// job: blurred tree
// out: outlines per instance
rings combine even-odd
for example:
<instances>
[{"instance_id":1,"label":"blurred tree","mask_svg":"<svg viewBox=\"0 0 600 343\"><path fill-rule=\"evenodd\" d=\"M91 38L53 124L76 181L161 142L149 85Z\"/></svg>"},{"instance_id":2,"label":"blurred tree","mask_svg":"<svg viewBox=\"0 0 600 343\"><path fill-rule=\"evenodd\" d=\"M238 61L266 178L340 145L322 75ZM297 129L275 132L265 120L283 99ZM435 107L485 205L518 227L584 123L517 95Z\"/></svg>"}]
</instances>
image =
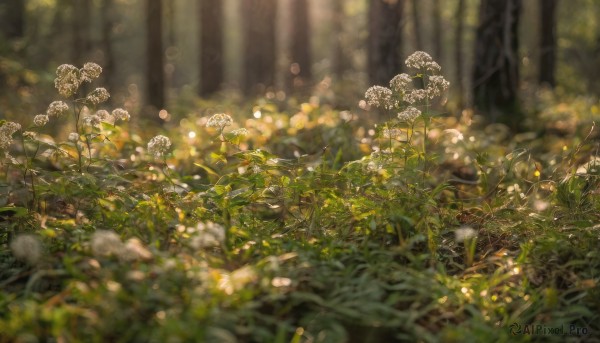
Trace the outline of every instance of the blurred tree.
<instances>
[{"instance_id":1,"label":"blurred tree","mask_svg":"<svg viewBox=\"0 0 600 343\"><path fill-rule=\"evenodd\" d=\"M25 32L25 0L3 0L0 4L0 33L4 38L9 40L23 37Z\"/></svg>"},{"instance_id":2,"label":"blurred tree","mask_svg":"<svg viewBox=\"0 0 600 343\"><path fill-rule=\"evenodd\" d=\"M290 31L291 31L289 44L290 60L289 72L288 76L290 85L289 89L293 92L304 89L310 83L311 75L311 53L310 36L309 7L308 0L292 0L289 8L290 12Z\"/></svg>"},{"instance_id":3,"label":"blurred tree","mask_svg":"<svg viewBox=\"0 0 600 343\"><path fill-rule=\"evenodd\" d=\"M149 106L156 110L160 110L164 108L165 102L165 96L164 57L162 35L162 0L146 0L146 28L147 32L146 53L147 62L146 69L146 83L147 90L145 102Z\"/></svg>"},{"instance_id":4,"label":"blurred tree","mask_svg":"<svg viewBox=\"0 0 600 343\"><path fill-rule=\"evenodd\" d=\"M264 93L268 88L273 86L275 82L276 50L276 26L277 0L242 0L243 22L244 51L243 62L243 90L248 95L254 95Z\"/></svg>"},{"instance_id":5,"label":"blurred tree","mask_svg":"<svg viewBox=\"0 0 600 343\"><path fill-rule=\"evenodd\" d=\"M92 28L91 24L92 20L92 2L87 0L71 0L72 9L71 18L73 43L72 48L72 57L73 63L79 66L90 60L92 48L92 36L91 32Z\"/></svg>"},{"instance_id":6,"label":"blurred tree","mask_svg":"<svg viewBox=\"0 0 600 343\"><path fill-rule=\"evenodd\" d=\"M419 16L420 12L419 5L420 0L413 0L411 5L411 9L413 25L413 31L415 42L415 46L416 50L421 51L424 49L423 44L422 34L421 19Z\"/></svg>"},{"instance_id":7,"label":"blurred tree","mask_svg":"<svg viewBox=\"0 0 600 343\"><path fill-rule=\"evenodd\" d=\"M113 41L113 37L112 33L114 28L116 13L114 6L114 0L102 0L100 11L101 11L101 31L102 41L103 59L102 63L103 71L102 76L105 82L102 82L108 86L110 93L116 89L115 74L115 59L112 41Z\"/></svg>"},{"instance_id":8,"label":"blurred tree","mask_svg":"<svg viewBox=\"0 0 600 343\"><path fill-rule=\"evenodd\" d=\"M199 0L200 34L200 78L199 95L204 96L210 95L218 91L223 81L224 75L223 60L224 62L223 45L223 9L222 0Z\"/></svg>"},{"instance_id":9,"label":"blurred tree","mask_svg":"<svg viewBox=\"0 0 600 343\"><path fill-rule=\"evenodd\" d=\"M369 5L369 21L368 25L369 29L368 48L368 71L370 84L377 85L387 85L392 78L402 70L402 32L403 22L404 0L370 0Z\"/></svg>"},{"instance_id":10,"label":"blurred tree","mask_svg":"<svg viewBox=\"0 0 600 343\"><path fill-rule=\"evenodd\" d=\"M463 35L465 16L465 0L458 0L455 15L455 20L456 24L455 31L455 52L456 74L456 84L458 103L457 105L459 110L463 110L465 103L464 85L463 50Z\"/></svg>"},{"instance_id":11,"label":"blurred tree","mask_svg":"<svg viewBox=\"0 0 600 343\"><path fill-rule=\"evenodd\" d=\"M342 80L344 72L347 68L348 60L344 51L344 29L345 13L344 0L333 0L331 9L332 13L332 22L333 44L333 49L332 64L333 74L338 80Z\"/></svg>"},{"instance_id":12,"label":"blurred tree","mask_svg":"<svg viewBox=\"0 0 600 343\"><path fill-rule=\"evenodd\" d=\"M555 85L555 70L556 60L557 38L557 26L556 9L558 0L539 0L540 18L540 50L539 73L539 83L553 88Z\"/></svg>"},{"instance_id":13,"label":"blurred tree","mask_svg":"<svg viewBox=\"0 0 600 343\"><path fill-rule=\"evenodd\" d=\"M518 129L522 123L522 112L520 111L518 98L519 76L518 37L518 25L521 8L521 0L482 0L480 5L479 22L476 32L473 80L474 94L474 107L487 117L490 122L499 122L507 124L513 129Z\"/></svg>"},{"instance_id":14,"label":"blurred tree","mask_svg":"<svg viewBox=\"0 0 600 343\"><path fill-rule=\"evenodd\" d=\"M443 41L442 18L441 11L443 6L440 4L440 0L433 0L432 7L433 33L433 55L434 59L440 63L443 63Z\"/></svg>"}]
</instances>

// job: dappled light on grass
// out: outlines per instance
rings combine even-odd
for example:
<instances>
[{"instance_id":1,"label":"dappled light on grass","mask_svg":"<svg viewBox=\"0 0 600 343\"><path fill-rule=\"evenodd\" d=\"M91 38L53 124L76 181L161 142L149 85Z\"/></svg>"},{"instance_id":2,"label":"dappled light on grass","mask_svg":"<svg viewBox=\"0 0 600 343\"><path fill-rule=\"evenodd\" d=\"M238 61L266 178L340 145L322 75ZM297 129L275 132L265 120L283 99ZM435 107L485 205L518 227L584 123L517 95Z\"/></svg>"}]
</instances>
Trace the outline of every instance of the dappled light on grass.
<instances>
[{"instance_id":1,"label":"dappled light on grass","mask_svg":"<svg viewBox=\"0 0 600 343\"><path fill-rule=\"evenodd\" d=\"M106 110L94 108L105 93L75 94L86 68L64 67L58 78L61 92L76 97L74 102L52 103L44 117L31 117L33 124L1 121L0 134L2 155L0 221L2 230L0 250L0 342L31 339L131 341L245 341L276 342L309 340L327 342L366 341L508 341L514 338L510 327L530 325L577 327L576 339L586 340L586 332L598 332L598 279L600 264L597 232L600 208L600 160L595 125L579 115L584 104L548 101L547 106L569 112L573 122L570 130L562 131L562 114L549 113L548 134L525 133L514 135L503 125L478 126L478 118L467 111L461 118L435 112L431 100L442 98L446 85L437 75L439 65L420 52L406 61L422 73L398 75L387 89L370 89L360 107L379 106L383 119L374 123L365 118L365 112L337 111L313 98L282 111L265 99L241 108L212 105L171 114L162 132L142 132L140 137L120 127L131 117L125 109ZM48 120L60 120L68 125L65 142L44 131ZM424 88L412 87L413 79L426 77Z\"/></svg>"}]
</instances>

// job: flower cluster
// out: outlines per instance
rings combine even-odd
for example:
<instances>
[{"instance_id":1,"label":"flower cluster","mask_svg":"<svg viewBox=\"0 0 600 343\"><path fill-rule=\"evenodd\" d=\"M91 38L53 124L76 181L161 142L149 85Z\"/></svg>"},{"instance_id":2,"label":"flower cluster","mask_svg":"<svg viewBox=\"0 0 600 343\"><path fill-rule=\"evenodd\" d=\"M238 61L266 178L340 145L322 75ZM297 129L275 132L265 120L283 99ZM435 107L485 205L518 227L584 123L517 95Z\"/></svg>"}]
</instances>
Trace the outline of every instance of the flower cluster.
<instances>
[{"instance_id":1,"label":"flower cluster","mask_svg":"<svg viewBox=\"0 0 600 343\"><path fill-rule=\"evenodd\" d=\"M112 115L115 119L116 120L128 121L130 119L130 115L127 110L125 110L121 108L117 108L112 111Z\"/></svg>"},{"instance_id":2,"label":"flower cluster","mask_svg":"<svg viewBox=\"0 0 600 343\"><path fill-rule=\"evenodd\" d=\"M49 121L49 116L45 114L38 114L40 115L36 115L33 119L33 122L35 126L40 127L45 126Z\"/></svg>"},{"instance_id":3,"label":"flower cluster","mask_svg":"<svg viewBox=\"0 0 600 343\"><path fill-rule=\"evenodd\" d=\"M398 113L398 116L397 114L399 120L404 122L411 123L422 114L421 111L414 107L410 106L404 110Z\"/></svg>"},{"instance_id":4,"label":"flower cluster","mask_svg":"<svg viewBox=\"0 0 600 343\"><path fill-rule=\"evenodd\" d=\"M233 119L228 114L220 113L212 116L207 122L206 127L216 127L220 129L220 130L224 130L222 129L227 126L231 126L233 123Z\"/></svg>"},{"instance_id":5,"label":"flower cluster","mask_svg":"<svg viewBox=\"0 0 600 343\"><path fill-rule=\"evenodd\" d=\"M373 86L368 89L365 94L365 97L369 105L382 108L389 109L393 108L392 99L392 91L388 88L380 86Z\"/></svg>"},{"instance_id":6,"label":"flower cluster","mask_svg":"<svg viewBox=\"0 0 600 343\"><path fill-rule=\"evenodd\" d=\"M27 234L23 234L18 236L11 242L10 247L15 258L26 262L31 265L35 265L39 261L42 256L42 250L43 248L41 243L37 237L32 235Z\"/></svg>"},{"instance_id":7,"label":"flower cluster","mask_svg":"<svg viewBox=\"0 0 600 343\"><path fill-rule=\"evenodd\" d=\"M409 56L405 61L406 66L410 68L419 69L424 69L429 71L436 72L442 70L438 63L435 62L430 55L422 51L417 51Z\"/></svg>"},{"instance_id":8,"label":"flower cluster","mask_svg":"<svg viewBox=\"0 0 600 343\"><path fill-rule=\"evenodd\" d=\"M86 100L90 103L94 105L97 105L106 101L107 101L110 96L108 92L105 88L100 87L98 88L97 88L89 94L87 95Z\"/></svg>"},{"instance_id":9,"label":"flower cluster","mask_svg":"<svg viewBox=\"0 0 600 343\"><path fill-rule=\"evenodd\" d=\"M237 137L242 136L247 136L249 133L247 129L243 128L238 128L240 129L232 130L231 133L232 135Z\"/></svg>"},{"instance_id":10,"label":"flower cluster","mask_svg":"<svg viewBox=\"0 0 600 343\"><path fill-rule=\"evenodd\" d=\"M72 142L78 142L80 137L79 134L75 132L71 132L68 136L68 140Z\"/></svg>"},{"instance_id":11,"label":"flower cluster","mask_svg":"<svg viewBox=\"0 0 600 343\"><path fill-rule=\"evenodd\" d=\"M95 79L98 78L102 71L102 68L96 63L89 62L84 64L83 68L79 69L73 65L67 64L60 65L57 69L56 74L57 76L54 81L55 87L62 96L69 97L75 94L83 82L90 82Z\"/></svg>"},{"instance_id":12,"label":"flower cluster","mask_svg":"<svg viewBox=\"0 0 600 343\"><path fill-rule=\"evenodd\" d=\"M83 118L83 125L87 127L99 127L101 123L102 122L101 117L96 114L92 115L90 115Z\"/></svg>"},{"instance_id":13,"label":"flower cluster","mask_svg":"<svg viewBox=\"0 0 600 343\"><path fill-rule=\"evenodd\" d=\"M390 88L379 86L370 87L365 94L365 98L367 103L372 106L388 110L396 109L402 104L407 105L412 109L407 109L399 114L399 119L410 122L420 115L420 111L416 110L413 106L426 100L430 100L442 95L449 87L449 82L439 75L434 74L442 69L427 53L421 51L417 51L407 58L405 63L408 67L418 69L421 71L413 76L405 73L396 75L390 82ZM421 78L426 88L416 88L413 82L417 78Z\"/></svg>"},{"instance_id":14,"label":"flower cluster","mask_svg":"<svg viewBox=\"0 0 600 343\"><path fill-rule=\"evenodd\" d=\"M152 138L149 142L147 146L148 152L156 157L161 157L167 152L171 145L171 141L167 136L159 135Z\"/></svg>"},{"instance_id":15,"label":"flower cluster","mask_svg":"<svg viewBox=\"0 0 600 343\"><path fill-rule=\"evenodd\" d=\"M21 125L17 123L13 122L5 122L4 125L0 126L0 149L5 150L12 144L13 140L12 136L16 132L21 129Z\"/></svg>"},{"instance_id":16,"label":"flower cluster","mask_svg":"<svg viewBox=\"0 0 600 343\"><path fill-rule=\"evenodd\" d=\"M53 101L48 107L46 114L49 116L54 116L58 117L65 113L69 108L67 104L62 101Z\"/></svg>"}]
</instances>

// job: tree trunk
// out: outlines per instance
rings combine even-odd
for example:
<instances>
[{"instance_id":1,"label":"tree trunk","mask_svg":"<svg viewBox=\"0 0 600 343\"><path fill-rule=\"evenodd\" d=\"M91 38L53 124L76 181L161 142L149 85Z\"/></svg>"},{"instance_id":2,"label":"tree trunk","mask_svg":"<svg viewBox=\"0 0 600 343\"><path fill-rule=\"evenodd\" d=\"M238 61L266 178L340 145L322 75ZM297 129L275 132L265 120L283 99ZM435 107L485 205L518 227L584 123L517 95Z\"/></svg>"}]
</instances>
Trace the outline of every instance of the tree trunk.
<instances>
[{"instance_id":1,"label":"tree trunk","mask_svg":"<svg viewBox=\"0 0 600 343\"><path fill-rule=\"evenodd\" d=\"M210 95L218 91L222 84L224 75L223 62L224 58L223 49L223 32L222 21L223 15L222 0L200 0L200 64L200 80L199 95L204 96Z\"/></svg>"},{"instance_id":2,"label":"tree trunk","mask_svg":"<svg viewBox=\"0 0 600 343\"><path fill-rule=\"evenodd\" d=\"M443 37L442 22L441 7L440 0L433 0L432 7L433 29L433 55L435 60L442 64L443 64Z\"/></svg>"},{"instance_id":3,"label":"tree trunk","mask_svg":"<svg viewBox=\"0 0 600 343\"><path fill-rule=\"evenodd\" d=\"M557 37L557 26L556 9L558 0L539 0L540 12L540 50L539 73L539 84L548 86L554 89L555 83L555 69L556 59Z\"/></svg>"},{"instance_id":4,"label":"tree trunk","mask_svg":"<svg viewBox=\"0 0 600 343\"><path fill-rule=\"evenodd\" d=\"M25 30L25 0L4 0L2 4L0 4L0 33L5 39L9 40L21 38L24 36Z\"/></svg>"},{"instance_id":5,"label":"tree trunk","mask_svg":"<svg viewBox=\"0 0 600 343\"><path fill-rule=\"evenodd\" d=\"M92 48L91 35L92 2L87 0L72 0L72 11L71 16L73 39L73 45L72 58L74 63L79 67L89 60Z\"/></svg>"},{"instance_id":6,"label":"tree trunk","mask_svg":"<svg viewBox=\"0 0 600 343\"><path fill-rule=\"evenodd\" d=\"M162 37L162 0L146 0L146 5L147 53L147 64L146 77L147 85L146 104L154 108L152 110L160 110L164 108L165 102L165 95L164 86L165 82L164 73L164 57Z\"/></svg>"},{"instance_id":7,"label":"tree trunk","mask_svg":"<svg viewBox=\"0 0 600 343\"><path fill-rule=\"evenodd\" d=\"M290 43L289 49L290 53L290 64L289 68L288 81L290 85L289 89L293 92L301 91L309 85L311 78L311 55L310 36L309 7L308 0L291 0L290 8L290 22L291 26Z\"/></svg>"},{"instance_id":8,"label":"tree trunk","mask_svg":"<svg viewBox=\"0 0 600 343\"><path fill-rule=\"evenodd\" d=\"M277 0L242 0L243 19L244 19L243 27L244 47L243 70L244 75L243 86L244 92L248 95L254 95L261 94L274 85L275 79L276 53L276 24Z\"/></svg>"},{"instance_id":9,"label":"tree trunk","mask_svg":"<svg viewBox=\"0 0 600 343\"><path fill-rule=\"evenodd\" d=\"M401 49L402 43L403 10L404 4L404 0L370 0L369 13L368 65L369 80L372 85L387 85L392 78L402 70L402 53Z\"/></svg>"},{"instance_id":10,"label":"tree trunk","mask_svg":"<svg viewBox=\"0 0 600 343\"><path fill-rule=\"evenodd\" d=\"M344 23L345 17L344 4L343 0L332 0L332 22L333 44L333 53L332 64L333 74L337 80L342 80L345 71L347 67L347 59L344 50Z\"/></svg>"},{"instance_id":11,"label":"tree trunk","mask_svg":"<svg viewBox=\"0 0 600 343\"><path fill-rule=\"evenodd\" d=\"M518 37L518 25L521 8L521 0L482 0L480 7L479 20L479 25L476 32L476 39L473 80L475 108L485 115L492 122L499 122L507 124L513 129L518 129L522 123L522 114L519 107L518 96L519 78Z\"/></svg>"},{"instance_id":12,"label":"tree trunk","mask_svg":"<svg viewBox=\"0 0 600 343\"><path fill-rule=\"evenodd\" d=\"M422 36L422 32L421 21L419 16L419 12L420 12L418 3L423 0L413 0L411 8L412 10L413 27L414 31L415 45L416 50L421 51L424 49Z\"/></svg>"},{"instance_id":13,"label":"tree trunk","mask_svg":"<svg viewBox=\"0 0 600 343\"><path fill-rule=\"evenodd\" d=\"M103 70L102 75L104 82L109 89L109 92L113 92L116 90L115 69L115 59L112 42L113 38L112 34L115 23L114 22L116 15L114 5L114 0L103 0L101 6L101 21L102 19L101 28L102 39L103 59L102 64Z\"/></svg>"},{"instance_id":14,"label":"tree trunk","mask_svg":"<svg viewBox=\"0 0 600 343\"><path fill-rule=\"evenodd\" d=\"M464 83L463 52L463 36L465 12L465 0L458 0L455 16L456 21L455 34L455 52L456 74L456 84L458 103L458 109L462 111L465 105Z\"/></svg>"}]
</instances>

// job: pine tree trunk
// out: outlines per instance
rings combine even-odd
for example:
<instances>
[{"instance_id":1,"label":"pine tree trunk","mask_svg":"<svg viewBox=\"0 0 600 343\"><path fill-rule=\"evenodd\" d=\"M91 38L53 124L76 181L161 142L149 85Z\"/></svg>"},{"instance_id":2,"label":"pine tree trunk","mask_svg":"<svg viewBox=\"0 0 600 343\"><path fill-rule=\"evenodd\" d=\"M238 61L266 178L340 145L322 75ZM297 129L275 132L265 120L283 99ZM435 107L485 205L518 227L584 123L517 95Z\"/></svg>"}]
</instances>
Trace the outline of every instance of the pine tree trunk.
<instances>
[{"instance_id":1,"label":"pine tree trunk","mask_svg":"<svg viewBox=\"0 0 600 343\"><path fill-rule=\"evenodd\" d=\"M102 65L103 69L102 76L104 81L110 92L116 91L115 68L115 59L112 42L113 38L112 32L115 24L114 21L116 15L114 5L114 0L103 0L101 6L101 18L102 22L101 26L102 40L103 58Z\"/></svg>"},{"instance_id":2,"label":"pine tree trunk","mask_svg":"<svg viewBox=\"0 0 600 343\"><path fill-rule=\"evenodd\" d=\"M90 1L82 0L72 0L72 16L71 20L72 22L73 44L72 58L75 65L80 66L89 60L92 48L91 39L91 30L92 4Z\"/></svg>"},{"instance_id":3,"label":"pine tree trunk","mask_svg":"<svg viewBox=\"0 0 600 343\"><path fill-rule=\"evenodd\" d=\"M412 9L413 31L414 29L415 46L416 50L421 51L424 49L422 34L421 20L419 16L420 12L418 2L423 0L413 0L411 8Z\"/></svg>"},{"instance_id":4,"label":"pine tree trunk","mask_svg":"<svg viewBox=\"0 0 600 343\"><path fill-rule=\"evenodd\" d=\"M276 52L276 24L277 0L242 0L243 31L244 43L243 71L244 75L243 84L243 90L248 95L255 95L262 94L268 89L274 86L275 80Z\"/></svg>"},{"instance_id":5,"label":"pine tree trunk","mask_svg":"<svg viewBox=\"0 0 600 343\"><path fill-rule=\"evenodd\" d=\"M499 122L507 124L513 129L518 129L522 123L522 114L519 107L518 94L519 82L518 31L519 16L521 11L521 0L482 0L480 7L479 24L476 34L476 39L473 80L474 94L474 107L487 117L490 122Z\"/></svg>"},{"instance_id":6,"label":"pine tree trunk","mask_svg":"<svg viewBox=\"0 0 600 343\"><path fill-rule=\"evenodd\" d=\"M218 91L223 83L224 72L223 65L224 56L223 51L223 30L222 26L223 22L223 9L222 0L200 0L200 71L200 81L199 94L202 96L208 96Z\"/></svg>"},{"instance_id":7,"label":"pine tree trunk","mask_svg":"<svg viewBox=\"0 0 600 343\"><path fill-rule=\"evenodd\" d=\"M548 86L552 88L555 86L555 69L556 59L557 37L557 26L556 9L558 0L539 0L540 12L540 50L539 73L539 84Z\"/></svg>"},{"instance_id":8,"label":"pine tree trunk","mask_svg":"<svg viewBox=\"0 0 600 343\"><path fill-rule=\"evenodd\" d=\"M311 69L312 64L311 59L310 33L309 14L309 7L308 0L291 0L290 9L290 26L291 36L289 49L290 53L290 63L288 71L288 75L289 89L293 92L301 91L305 89L309 86L312 74Z\"/></svg>"},{"instance_id":9,"label":"pine tree trunk","mask_svg":"<svg viewBox=\"0 0 600 343\"><path fill-rule=\"evenodd\" d=\"M444 34L442 28L442 22L441 7L440 0L433 0L432 7L433 29L433 55L435 60L442 64L443 64L443 40Z\"/></svg>"},{"instance_id":10,"label":"pine tree trunk","mask_svg":"<svg viewBox=\"0 0 600 343\"><path fill-rule=\"evenodd\" d=\"M147 68L146 72L147 84L146 104L153 108L154 111L163 109L165 104L165 95L164 60L164 56L162 38L162 2L159 0L146 0L146 16L147 42ZM152 119L159 118L153 114Z\"/></svg>"},{"instance_id":11,"label":"pine tree trunk","mask_svg":"<svg viewBox=\"0 0 600 343\"><path fill-rule=\"evenodd\" d=\"M3 0L0 6L0 35L7 40L22 38L25 32L25 0Z\"/></svg>"},{"instance_id":12,"label":"pine tree trunk","mask_svg":"<svg viewBox=\"0 0 600 343\"><path fill-rule=\"evenodd\" d=\"M456 21L455 34L455 52L456 74L456 84L458 103L458 109L461 110L465 107L464 81L463 54L463 36L465 12L465 0L458 0L455 16Z\"/></svg>"},{"instance_id":13,"label":"pine tree trunk","mask_svg":"<svg viewBox=\"0 0 600 343\"><path fill-rule=\"evenodd\" d=\"M387 85L392 78L402 70L402 36L404 1L402 0L391 1L387 0L370 0L369 13L368 65L369 80L372 85Z\"/></svg>"},{"instance_id":14,"label":"pine tree trunk","mask_svg":"<svg viewBox=\"0 0 600 343\"><path fill-rule=\"evenodd\" d=\"M333 44L333 53L332 64L333 74L337 80L342 80L347 66L347 59L344 50L344 23L345 17L344 4L343 0L332 0L332 22Z\"/></svg>"}]
</instances>

